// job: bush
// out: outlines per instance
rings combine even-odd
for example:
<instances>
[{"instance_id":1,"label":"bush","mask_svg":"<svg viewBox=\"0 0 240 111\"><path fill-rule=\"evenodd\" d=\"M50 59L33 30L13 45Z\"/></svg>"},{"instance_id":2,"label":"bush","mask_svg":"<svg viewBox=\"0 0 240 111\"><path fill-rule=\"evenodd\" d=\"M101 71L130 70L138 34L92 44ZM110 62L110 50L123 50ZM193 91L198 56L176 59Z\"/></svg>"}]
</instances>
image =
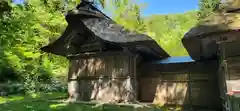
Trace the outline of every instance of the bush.
<instances>
[{"instance_id":1,"label":"bush","mask_svg":"<svg viewBox=\"0 0 240 111\"><path fill-rule=\"evenodd\" d=\"M62 92L67 93L67 85L63 83L58 81L54 81L54 82L46 84L47 83L40 83L36 86L32 87L34 86L29 86L29 83L26 87L26 84L14 82L8 82L4 84L1 84L0 87L0 95L2 91L3 92L7 94L7 95L16 94L34 93L39 92ZM34 89L29 89L32 88Z\"/></svg>"},{"instance_id":2,"label":"bush","mask_svg":"<svg viewBox=\"0 0 240 111\"><path fill-rule=\"evenodd\" d=\"M49 54L44 53L38 49L45 45L49 43L49 39L53 39L60 36L60 34L64 29L66 25L63 14L58 11L53 11L41 1L37 0L31 0L25 6L21 5L11 4L11 12L0 16L0 58L0 82L5 82L8 80L20 82L23 86L25 90L34 91L40 90L38 88L42 82L51 82L54 77L59 73L65 73L67 66L68 61L64 58Z\"/></svg>"}]
</instances>

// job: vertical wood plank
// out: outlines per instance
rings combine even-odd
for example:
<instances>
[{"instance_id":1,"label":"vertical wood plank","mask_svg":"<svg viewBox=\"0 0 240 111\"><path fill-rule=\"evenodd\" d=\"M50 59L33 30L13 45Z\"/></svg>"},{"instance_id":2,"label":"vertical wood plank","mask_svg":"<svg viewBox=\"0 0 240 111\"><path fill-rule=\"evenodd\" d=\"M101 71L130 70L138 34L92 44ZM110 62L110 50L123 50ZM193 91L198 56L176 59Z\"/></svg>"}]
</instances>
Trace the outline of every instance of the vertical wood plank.
<instances>
[{"instance_id":1,"label":"vertical wood plank","mask_svg":"<svg viewBox=\"0 0 240 111\"><path fill-rule=\"evenodd\" d=\"M191 80L192 80L191 76L191 72L189 70L188 75L188 80L190 80L188 83L188 91L189 89L188 94L189 98L188 96L189 100L190 107L192 107L192 95L191 90L192 92L191 86L192 88L191 84Z\"/></svg>"}]
</instances>

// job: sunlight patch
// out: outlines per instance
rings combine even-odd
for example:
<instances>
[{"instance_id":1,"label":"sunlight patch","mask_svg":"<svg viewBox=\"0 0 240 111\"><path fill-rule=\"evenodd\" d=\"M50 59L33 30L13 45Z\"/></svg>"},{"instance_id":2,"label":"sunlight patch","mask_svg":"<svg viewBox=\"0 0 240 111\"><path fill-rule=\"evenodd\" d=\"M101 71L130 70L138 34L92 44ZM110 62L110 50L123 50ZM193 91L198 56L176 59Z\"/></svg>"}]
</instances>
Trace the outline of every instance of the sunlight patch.
<instances>
[{"instance_id":1,"label":"sunlight patch","mask_svg":"<svg viewBox=\"0 0 240 111\"><path fill-rule=\"evenodd\" d=\"M6 103L6 98L0 97L0 104Z\"/></svg>"},{"instance_id":2,"label":"sunlight patch","mask_svg":"<svg viewBox=\"0 0 240 111\"><path fill-rule=\"evenodd\" d=\"M13 96L15 97L8 98L7 101L14 101L19 100L23 100L25 98L22 96Z\"/></svg>"},{"instance_id":3,"label":"sunlight patch","mask_svg":"<svg viewBox=\"0 0 240 111\"><path fill-rule=\"evenodd\" d=\"M50 108L55 108L53 109L60 107L67 106L67 104L66 103L63 103L59 104L54 104L50 105Z\"/></svg>"},{"instance_id":4,"label":"sunlight patch","mask_svg":"<svg viewBox=\"0 0 240 111\"><path fill-rule=\"evenodd\" d=\"M32 96L30 97L35 98L39 98L41 96L38 94L34 93L30 95Z\"/></svg>"},{"instance_id":5,"label":"sunlight patch","mask_svg":"<svg viewBox=\"0 0 240 111\"><path fill-rule=\"evenodd\" d=\"M0 97L0 104L1 104L11 101L23 100L25 98L21 96L15 96L13 97Z\"/></svg>"}]
</instances>

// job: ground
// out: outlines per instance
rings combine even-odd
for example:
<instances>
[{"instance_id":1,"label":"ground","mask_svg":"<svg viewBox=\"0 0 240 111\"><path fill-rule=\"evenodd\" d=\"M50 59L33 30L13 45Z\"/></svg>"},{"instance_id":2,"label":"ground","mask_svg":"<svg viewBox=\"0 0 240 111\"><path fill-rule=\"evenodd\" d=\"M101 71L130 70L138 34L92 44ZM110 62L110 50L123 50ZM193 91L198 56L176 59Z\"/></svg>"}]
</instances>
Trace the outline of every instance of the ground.
<instances>
[{"instance_id":1,"label":"ground","mask_svg":"<svg viewBox=\"0 0 240 111\"><path fill-rule=\"evenodd\" d=\"M74 104L60 103L62 102L45 101L48 100L49 100L57 98L62 98L66 96L66 94L64 93L38 93L36 94L31 94L23 96L24 95L15 95L4 97L0 97L0 111L114 111L112 110L119 111L164 111L166 110L162 110L153 108L141 108L143 107L137 108L133 108L133 106L128 106L108 105L104 105L104 107L103 109L103 105L89 104L76 103Z\"/></svg>"},{"instance_id":2,"label":"ground","mask_svg":"<svg viewBox=\"0 0 240 111\"><path fill-rule=\"evenodd\" d=\"M74 110L78 107L72 107L71 105L65 106L65 104L56 104L48 102L43 102L43 100L48 99L62 97L66 95L62 93L40 93L38 94L34 94L28 95L22 96L24 95L16 95L5 97L0 97L0 111L66 111L66 107L69 110L76 111L78 110ZM79 111L81 111L80 109Z\"/></svg>"}]
</instances>

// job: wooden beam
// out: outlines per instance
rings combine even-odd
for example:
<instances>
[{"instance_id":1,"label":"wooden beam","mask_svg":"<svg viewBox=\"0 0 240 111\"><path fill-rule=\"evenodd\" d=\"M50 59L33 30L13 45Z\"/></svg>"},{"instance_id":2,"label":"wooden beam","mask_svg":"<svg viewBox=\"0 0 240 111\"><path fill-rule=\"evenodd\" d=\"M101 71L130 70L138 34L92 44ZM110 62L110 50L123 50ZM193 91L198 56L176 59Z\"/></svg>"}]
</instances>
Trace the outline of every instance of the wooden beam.
<instances>
[{"instance_id":1,"label":"wooden beam","mask_svg":"<svg viewBox=\"0 0 240 111\"><path fill-rule=\"evenodd\" d=\"M214 39L218 45L219 44L224 43L237 41L237 36L232 34L230 34L234 32L231 32L221 35L215 37Z\"/></svg>"},{"instance_id":2,"label":"wooden beam","mask_svg":"<svg viewBox=\"0 0 240 111\"><path fill-rule=\"evenodd\" d=\"M97 80L101 77L99 76L82 76L80 77L76 78L78 79L69 79L69 81L75 81L88 80ZM114 77L119 80L123 80L127 79L127 76L121 76L117 77ZM103 76L103 79L107 79L108 80L112 79L112 76ZM136 79L136 77L132 76L129 77L132 79Z\"/></svg>"},{"instance_id":3,"label":"wooden beam","mask_svg":"<svg viewBox=\"0 0 240 111\"><path fill-rule=\"evenodd\" d=\"M92 42L94 43L84 44L79 47L82 49L89 48L93 48L91 47L95 48L95 47L99 48L100 44L100 42Z\"/></svg>"},{"instance_id":4,"label":"wooden beam","mask_svg":"<svg viewBox=\"0 0 240 111\"><path fill-rule=\"evenodd\" d=\"M109 55L127 55L132 56L133 54L129 52L119 52L109 51L107 52L95 52L83 53L72 55L74 54L70 55L67 55L67 58L70 59L75 59L84 58L97 57L101 57Z\"/></svg>"}]
</instances>

